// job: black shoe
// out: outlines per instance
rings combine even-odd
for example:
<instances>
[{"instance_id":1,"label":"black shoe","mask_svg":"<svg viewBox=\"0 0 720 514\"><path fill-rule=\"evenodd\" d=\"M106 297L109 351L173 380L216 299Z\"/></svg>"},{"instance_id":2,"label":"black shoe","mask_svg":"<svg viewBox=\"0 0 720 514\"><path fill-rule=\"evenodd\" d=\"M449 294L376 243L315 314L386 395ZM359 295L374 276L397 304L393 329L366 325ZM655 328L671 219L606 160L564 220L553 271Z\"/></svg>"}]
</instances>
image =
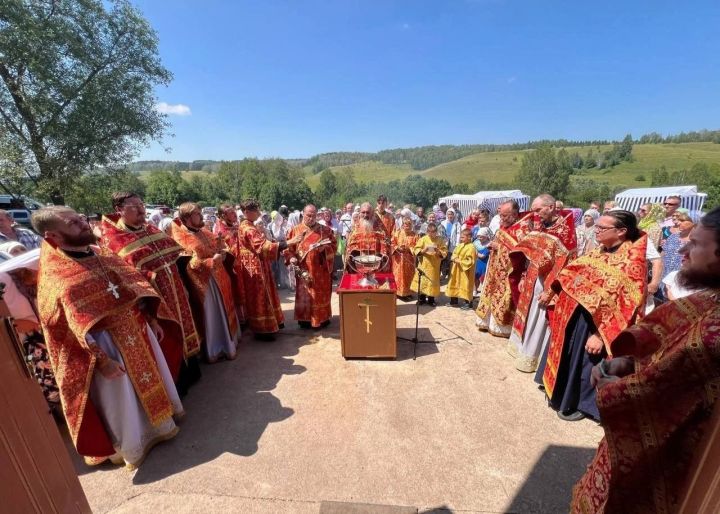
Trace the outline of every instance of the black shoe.
<instances>
[{"instance_id":1,"label":"black shoe","mask_svg":"<svg viewBox=\"0 0 720 514\"><path fill-rule=\"evenodd\" d=\"M458 299L454 297L452 297L451 299L450 297L449 305L454 307L458 305Z\"/></svg>"},{"instance_id":2,"label":"black shoe","mask_svg":"<svg viewBox=\"0 0 720 514\"><path fill-rule=\"evenodd\" d=\"M254 339L260 341L274 341L275 339L275 334L273 333L255 333L254 335Z\"/></svg>"},{"instance_id":3,"label":"black shoe","mask_svg":"<svg viewBox=\"0 0 720 514\"><path fill-rule=\"evenodd\" d=\"M583 419L587 416L579 411L558 411L557 414L559 418L565 421L578 421Z\"/></svg>"},{"instance_id":4,"label":"black shoe","mask_svg":"<svg viewBox=\"0 0 720 514\"><path fill-rule=\"evenodd\" d=\"M281 323L278 325L279 329L284 329L285 327L284 323Z\"/></svg>"},{"instance_id":5,"label":"black shoe","mask_svg":"<svg viewBox=\"0 0 720 514\"><path fill-rule=\"evenodd\" d=\"M319 328L324 328L330 325L330 320L326 320L321 323Z\"/></svg>"},{"instance_id":6,"label":"black shoe","mask_svg":"<svg viewBox=\"0 0 720 514\"><path fill-rule=\"evenodd\" d=\"M298 323L299 327L303 329L307 329L311 328L311 323L307 321L298 321Z\"/></svg>"},{"instance_id":7,"label":"black shoe","mask_svg":"<svg viewBox=\"0 0 720 514\"><path fill-rule=\"evenodd\" d=\"M431 299L427 301L427 304L432 307L435 307L436 305L435 300L433 299Z\"/></svg>"},{"instance_id":8,"label":"black shoe","mask_svg":"<svg viewBox=\"0 0 720 514\"><path fill-rule=\"evenodd\" d=\"M424 305L426 304L426 300L423 298L419 298L421 299L418 299L417 303L420 305Z\"/></svg>"}]
</instances>

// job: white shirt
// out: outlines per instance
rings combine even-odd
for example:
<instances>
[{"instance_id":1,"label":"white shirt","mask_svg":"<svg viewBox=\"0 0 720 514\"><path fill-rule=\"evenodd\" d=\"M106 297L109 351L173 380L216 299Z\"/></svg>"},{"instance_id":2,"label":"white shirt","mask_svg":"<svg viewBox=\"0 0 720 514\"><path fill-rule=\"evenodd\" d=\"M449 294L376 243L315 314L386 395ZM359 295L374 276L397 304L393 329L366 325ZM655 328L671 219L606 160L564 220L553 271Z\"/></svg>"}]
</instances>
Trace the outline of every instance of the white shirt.
<instances>
[{"instance_id":1,"label":"white shirt","mask_svg":"<svg viewBox=\"0 0 720 514\"><path fill-rule=\"evenodd\" d=\"M344 213L340 219L340 232L343 237L347 237L350 232L351 232L352 228L352 214Z\"/></svg>"},{"instance_id":2,"label":"white shirt","mask_svg":"<svg viewBox=\"0 0 720 514\"><path fill-rule=\"evenodd\" d=\"M686 289L679 285L677 280L678 270L670 272L662 281L665 286L667 291L672 294L673 298L677 299L685 297L695 293L698 291L694 290Z\"/></svg>"}]
</instances>

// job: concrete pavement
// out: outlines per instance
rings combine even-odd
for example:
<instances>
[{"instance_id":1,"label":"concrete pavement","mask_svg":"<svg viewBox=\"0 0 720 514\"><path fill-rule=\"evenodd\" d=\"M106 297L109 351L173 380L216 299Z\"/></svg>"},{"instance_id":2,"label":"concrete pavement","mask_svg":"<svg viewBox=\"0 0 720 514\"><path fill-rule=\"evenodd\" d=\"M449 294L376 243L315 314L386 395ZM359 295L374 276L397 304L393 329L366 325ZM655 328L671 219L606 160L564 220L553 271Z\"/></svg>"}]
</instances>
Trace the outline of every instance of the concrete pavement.
<instances>
[{"instance_id":1,"label":"concrete pavement","mask_svg":"<svg viewBox=\"0 0 720 514\"><path fill-rule=\"evenodd\" d=\"M136 473L109 465L89 469L76 459L81 482L94 512L319 513L324 501L413 507L422 512L566 512L572 486L585 470L603 433L592 421L563 422L549 409L531 377L515 370L505 350L506 341L476 331L473 313L444 306L421 308L421 338L435 338L443 342L418 346L418 360L412 360L412 343L400 342L398 361L344 360L341 355L338 317L323 331L300 331L292 320L292 292L282 292L287 328L275 343L257 342L245 335L236 360L203 367L203 377L184 400L187 413L176 438L155 448ZM411 337L414 325L414 304L398 303L399 335ZM333 313L337 313L337 295L333 297Z\"/></svg>"}]
</instances>

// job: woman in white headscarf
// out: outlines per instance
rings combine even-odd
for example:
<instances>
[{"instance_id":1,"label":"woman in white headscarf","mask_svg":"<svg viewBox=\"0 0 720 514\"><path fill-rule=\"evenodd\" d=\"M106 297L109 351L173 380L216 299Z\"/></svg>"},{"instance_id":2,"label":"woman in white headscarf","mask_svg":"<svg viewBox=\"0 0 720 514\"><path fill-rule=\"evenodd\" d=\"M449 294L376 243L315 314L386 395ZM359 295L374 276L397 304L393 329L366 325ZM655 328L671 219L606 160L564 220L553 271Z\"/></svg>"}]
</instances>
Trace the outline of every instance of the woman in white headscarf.
<instances>
[{"instance_id":1,"label":"woman in white headscarf","mask_svg":"<svg viewBox=\"0 0 720 514\"><path fill-rule=\"evenodd\" d=\"M580 256L587 254L597 246L595 225L601 214L595 209L589 209L584 212L581 225L576 228L578 256Z\"/></svg>"},{"instance_id":2,"label":"woman in white headscarf","mask_svg":"<svg viewBox=\"0 0 720 514\"><path fill-rule=\"evenodd\" d=\"M26 247L23 244L16 241L8 241L0 244L0 261L8 260L20 255L28 251Z\"/></svg>"}]
</instances>

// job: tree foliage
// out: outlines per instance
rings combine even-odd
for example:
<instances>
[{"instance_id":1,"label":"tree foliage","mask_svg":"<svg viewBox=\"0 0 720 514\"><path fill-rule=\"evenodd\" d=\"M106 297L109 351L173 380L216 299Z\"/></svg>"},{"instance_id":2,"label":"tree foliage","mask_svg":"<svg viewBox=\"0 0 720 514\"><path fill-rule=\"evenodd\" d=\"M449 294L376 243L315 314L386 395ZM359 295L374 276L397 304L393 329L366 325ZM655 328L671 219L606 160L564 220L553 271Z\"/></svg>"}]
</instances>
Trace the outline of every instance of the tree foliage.
<instances>
[{"instance_id":1,"label":"tree foliage","mask_svg":"<svg viewBox=\"0 0 720 514\"><path fill-rule=\"evenodd\" d=\"M70 196L82 174L98 166L105 167L128 161L139 145L161 137L167 128L165 117L153 108L156 101L153 91L154 86L168 84L172 76L159 60L157 35L140 13L125 0L4 0L0 15L0 134L4 144L20 149L32 166L26 171L41 193L58 190Z\"/></svg>"},{"instance_id":2,"label":"tree foliage","mask_svg":"<svg viewBox=\"0 0 720 514\"><path fill-rule=\"evenodd\" d=\"M144 196L145 192L145 184L136 174L125 169L111 169L87 173L80 177L67 192L66 201L80 212L91 213L104 213L111 212L112 208L111 196L114 191L132 191Z\"/></svg>"},{"instance_id":3,"label":"tree foliage","mask_svg":"<svg viewBox=\"0 0 720 514\"><path fill-rule=\"evenodd\" d=\"M564 149L557 152L550 146L544 146L523 156L517 179L518 184L525 194L536 195L542 193L548 193L559 198L567 193L570 180L573 170L568 153Z\"/></svg>"}]
</instances>

